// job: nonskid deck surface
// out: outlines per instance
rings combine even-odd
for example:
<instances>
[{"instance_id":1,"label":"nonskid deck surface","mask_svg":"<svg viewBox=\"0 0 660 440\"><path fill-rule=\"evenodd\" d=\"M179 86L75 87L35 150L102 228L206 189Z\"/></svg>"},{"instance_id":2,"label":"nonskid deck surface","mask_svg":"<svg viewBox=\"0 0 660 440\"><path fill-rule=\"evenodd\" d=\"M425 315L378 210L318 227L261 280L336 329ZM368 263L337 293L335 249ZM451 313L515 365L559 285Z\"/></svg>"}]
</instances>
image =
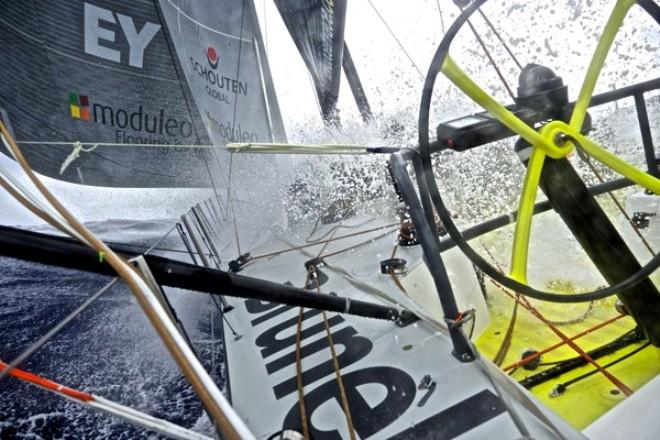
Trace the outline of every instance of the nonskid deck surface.
<instances>
[{"instance_id":1,"label":"nonskid deck surface","mask_svg":"<svg viewBox=\"0 0 660 440\"><path fill-rule=\"evenodd\" d=\"M520 434L501 400L478 362L461 363L451 353L451 342L440 324L441 316L432 316L410 299L390 276L380 273L380 261L392 257L397 231L395 226L385 235L382 230L334 242L255 261L244 268L244 274L302 287L306 279L305 262L320 255L327 264L318 267L327 278L320 291L360 300L390 304L399 304L426 318L404 327L397 327L394 323L334 313L326 314L341 371L354 427L359 438L481 438L496 431L504 438L519 438ZM241 338L233 338L225 325L229 382L232 401L236 409L259 438L265 438L286 426L301 430L295 348L299 309L251 300L227 299L236 308L225 316ZM307 417L314 438L348 438L349 434L327 339L323 314L315 310L304 310L301 333L301 367ZM552 438L557 436L545 427L518 400L508 397L535 438ZM308 235L302 234L298 237L289 237L252 251L253 255L268 253L303 243ZM313 239L328 233L336 236L385 224L380 220L367 223L358 229L340 229L329 232L338 225L322 225L314 234ZM397 247L396 256L407 260L411 271L421 263L421 248L415 246L407 248ZM583 438L549 411L542 409L566 438ZM505 385L507 394L519 393L520 387L492 368L497 381ZM345 226L365 223L363 218L346 221ZM541 408L531 395L524 404ZM428 374L432 385L419 387ZM351 250L332 255L343 248Z\"/></svg>"}]
</instances>

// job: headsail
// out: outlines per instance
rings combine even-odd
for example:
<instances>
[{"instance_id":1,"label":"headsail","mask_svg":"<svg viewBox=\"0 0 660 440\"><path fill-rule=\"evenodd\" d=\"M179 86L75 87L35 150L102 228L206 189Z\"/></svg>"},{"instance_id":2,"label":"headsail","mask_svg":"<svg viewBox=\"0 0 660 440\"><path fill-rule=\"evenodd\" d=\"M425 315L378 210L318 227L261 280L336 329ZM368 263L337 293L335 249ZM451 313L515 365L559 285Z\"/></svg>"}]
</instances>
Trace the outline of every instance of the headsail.
<instances>
[{"instance_id":1,"label":"headsail","mask_svg":"<svg viewBox=\"0 0 660 440\"><path fill-rule=\"evenodd\" d=\"M339 90L344 44L344 30L346 11L346 0L331 1L323 0L316 0L302 3L296 0L275 0L276 5L305 63L313 78L323 117L327 121L335 118L336 106Z\"/></svg>"},{"instance_id":2,"label":"headsail","mask_svg":"<svg viewBox=\"0 0 660 440\"><path fill-rule=\"evenodd\" d=\"M260 51L261 39L251 2L235 0L186 2L169 0L156 1L146 0L119 3L106 0L44 2L37 6L32 2L4 2L0 16L0 44L5 62L0 68L0 116L18 141L29 142L23 145L24 153L36 171L55 178L90 185L133 187L190 187L211 185L205 162L209 157L210 150L194 148L174 148L167 145L205 145L243 139L245 132L265 142L282 138L283 129L265 59ZM87 143L86 151L98 143L98 148L82 154L60 173L67 158L73 158L71 142ZM202 98L199 82L208 80L215 97ZM133 147L122 144L164 145L160 147ZM223 129L229 129L230 135L217 135ZM194 77L188 73L198 72L205 74ZM238 70L236 63L240 57L242 67ZM242 35L243 45L235 44Z\"/></svg>"},{"instance_id":3,"label":"headsail","mask_svg":"<svg viewBox=\"0 0 660 440\"><path fill-rule=\"evenodd\" d=\"M245 0L225 0L221 2L210 0L192 1L180 0L160 0L159 2L180 62L213 143L223 145L230 142L250 142L254 139L263 139L271 142L284 141L285 135L259 28L253 2Z\"/></svg>"}]
</instances>

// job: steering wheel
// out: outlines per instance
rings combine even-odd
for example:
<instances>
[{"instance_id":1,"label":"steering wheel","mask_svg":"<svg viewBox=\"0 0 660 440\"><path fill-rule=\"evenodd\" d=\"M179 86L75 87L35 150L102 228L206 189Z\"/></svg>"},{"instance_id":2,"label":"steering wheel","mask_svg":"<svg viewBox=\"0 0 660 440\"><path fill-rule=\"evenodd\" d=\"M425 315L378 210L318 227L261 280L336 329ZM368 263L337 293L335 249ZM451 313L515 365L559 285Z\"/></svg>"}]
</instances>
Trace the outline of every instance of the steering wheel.
<instances>
[{"instance_id":1,"label":"steering wheel","mask_svg":"<svg viewBox=\"0 0 660 440\"><path fill-rule=\"evenodd\" d=\"M419 117L419 145L423 171L417 179L423 179L426 185L420 185L420 191L427 192L449 235L468 258L485 273L499 283L517 292L537 299L558 302L580 302L601 299L631 287L649 276L660 266L660 255L656 255L638 271L625 280L605 288L581 294L560 294L538 290L528 285L527 280L528 249L534 205L544 163L547 157L557 159L565 157L578 146L589 156L655 194L660 194L660 180L628 163L581 133L596 83L610 48L630 8L638 2L660 25L660 7L651 0L617 0L596 48L568 123L558 120L547 123L538 130L525 123L476 84L454 61L449 54L450 45L459 31L468 20L487 0L475 0L467 6L455 21L445 35L434 55L424 85ZM465 94L505 126L518 135L532 146L532 152L529 160L518 207L509 276L504 275L476 252L463 238L444 203L432 171L431 150L429 142L429 117L432 94L438 71L442 73Z\"/></svg>"}]
</instances>

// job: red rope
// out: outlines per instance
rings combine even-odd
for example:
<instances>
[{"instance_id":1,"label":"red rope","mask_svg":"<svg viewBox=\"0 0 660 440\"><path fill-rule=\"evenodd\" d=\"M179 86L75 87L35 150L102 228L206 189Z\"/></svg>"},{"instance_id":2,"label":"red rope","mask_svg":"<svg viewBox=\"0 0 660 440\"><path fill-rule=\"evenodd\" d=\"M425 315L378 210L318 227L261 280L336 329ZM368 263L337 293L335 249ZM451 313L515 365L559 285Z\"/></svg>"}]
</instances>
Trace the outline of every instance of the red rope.
<instances>
[{"instance_id":1,"label":"red rope","mask_svg":"<svg viewBox=\"0 0 660 440\"><path fill-rule=\"evenodd\" d=\"M83 402L93 401L94 399L91 394L79 391L73 389L59 384L50 380L17 368L14 368L9 371L9 375L21 380L28 382L51 391L53 391ZM0 371L5 370L9 365L1 361L0 362Z\"/></svg>"},{"instance_id":2,"label":"red rope","mask_svg":"<svg viewBox=\"0 0 660 440\"><path fill-rule=\"evenodd\" d=\"M545 354L554 350L566 344L564 340L538 352L536 352L518 361L503 368L504 371L508 371L522 366ZM592 327L569 338L571 340L575 340L614 322L626 316L627 315L620 314L613 317Z\"/></svg>"},{"instance_id":3,"label":"red rope","mask_svg":"<svg viewBox=\"0 0 660 440\"><path fill-rule=\"evenodd\" d=\"M566 344L579 354L584 359L591 364L618 388L627 396L631 395L634 392L622 382L602 367L594 360L590 356L554 325L550 322L535 308L529 303L525 297L522 297L522 303L530 313L545 324ZM503 287L493 280L490 279L493 284L497 286L500 290L505 291Z\"/></svg>"}]
</instances>

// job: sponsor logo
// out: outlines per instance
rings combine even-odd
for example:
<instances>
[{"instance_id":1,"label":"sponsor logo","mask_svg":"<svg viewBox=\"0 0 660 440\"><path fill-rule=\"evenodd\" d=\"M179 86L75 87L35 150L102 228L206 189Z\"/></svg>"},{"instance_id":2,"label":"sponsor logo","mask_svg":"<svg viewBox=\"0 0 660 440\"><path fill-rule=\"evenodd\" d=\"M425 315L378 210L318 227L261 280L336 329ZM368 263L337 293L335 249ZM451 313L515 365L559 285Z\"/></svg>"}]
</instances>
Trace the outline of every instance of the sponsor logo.
<instances>
[{"instance_id":1,"label":"sponsor logo","mask_svg":"<svg viewBox=\"0 0 660 440\"><path fill-rule=\"evenodd\" d=\"M223 123L214 118L210 112L206 111L206 115L208 119L210 128L216 133L220 135L226 142L256 142L259 140L259 136L255 133L243 128L240 123L233 125L230 121L226 121Z\"/></svg>"},{"instance_id":2,"label":"sponsor logo","mask_svg":"<svg viewBox=\"0 0 660 440\"><path fill-rule=\"evenodd\" d=\"M206 51L207 61L208 59L209 64L214 70L218 68L219 58L216 51L213 47L209 46Z\"/></svg>"},{"instance_id":3,"label":"sponsor logo","mask_svg":"<svg viewBox=\"0 0 660 440\"><path fill-rule=\"evenodd\" d=\"M195 74L205 82L204 88L208 96L223 103L230 104L232 95L248 95L248 83L235 78L223 75L217 71L219 63L219 57L217 51L214 47L209 46L204 52L208 65L192 56L188 57L192 71Z\"/></svg>"},{"instance_id":4,"label":"sponsor logo","mask_svg":"<svg viewBox=\"0 0 660 440\"><path fill-rule=\"evenodd\" d=\"M80 95L76 93L69 93L70 114L73 119L81 119L85 121L90 121L89 101L88 96L84 95Z\"/></svg>"},{"instance_id":5,"label":"sponsor logo","mask_svg":"<svg viewBox=\"0 0 660 440\"><path fill-rule=\"evenodd\" d=\"M185 141L193 135L193 126L191 122L170 117L166 113L164 109L154 111L146 109L141 104L136 107L130 108L119 107L98 102L90 102L90 96L69 92L69 105L71 118L110 127L115 129L115 142L122 143L167 144L179 144Z\"/></svg>"},{"instance_id":6,"label":"sponsor logo","mask_svg":"<svg viewBox=\"0 0 660 440\"><path fill-rule=\"evenodd\" d=\"M118 63L126 63L132 67L143 68L144 51L162 27L158 24L149 22L142 24L139 30L132 17L84 2L84 52L93 56ZM128 46L128 52L124 45L117 42L125 40ZM123 33L123 38L117 38L117 32ZM126 51L128 56L126 60Z\"/></svg>"}]
</instances>

